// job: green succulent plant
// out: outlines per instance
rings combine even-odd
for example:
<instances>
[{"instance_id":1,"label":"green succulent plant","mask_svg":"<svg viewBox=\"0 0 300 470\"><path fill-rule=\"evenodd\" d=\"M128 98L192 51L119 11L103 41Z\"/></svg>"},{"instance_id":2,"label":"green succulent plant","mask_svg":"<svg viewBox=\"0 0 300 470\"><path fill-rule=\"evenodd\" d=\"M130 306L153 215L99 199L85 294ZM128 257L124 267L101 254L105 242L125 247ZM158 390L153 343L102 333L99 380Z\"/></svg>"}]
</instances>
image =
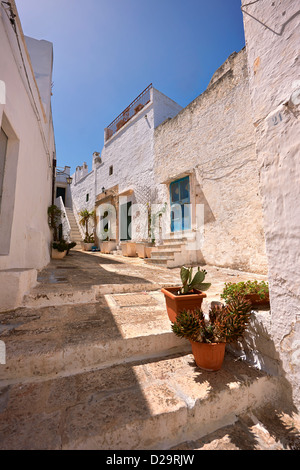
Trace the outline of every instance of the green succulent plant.
<instances>
[{"instance_id":1,"label":"green succulent plant","mask_svg":"<svg viewBox=\"0 0 300 470\"><path fill-rule=\"evenodd\" d=\"M219 296L227 302L234 298L238 296L252 294L256 294L261 298L259 299L264 299L269 297L269 286L267 282L263 281L256 281L258 280L250 281L243 282L233 283L230 282L225 284L222 294Z\"/></svg>"},{"instance_id":2,"label":"green succulent plant","mask_svg":"<svg viewBox=\"0 0 300 470\"><path fill-rule=\"evenodd\" d=\"M176 320L172 325L172 330L176 336L183 338L189 339L196 342L211 343L215 343L224 342L228 343L236 341L243 336L250 320L251 312L251 303L243 297L237 297L225 305L211 306L209 313L209 319L206 319L202 311L199 309L192 311L183 310L177 315Z\"/></svg>"},{"instance_id":3,"label":"green succulent plant","mask_svg":"<svg viewBox=\"0 0 300 470\"><path fill-rule=\"evenodd\" d=\"M205 283L203 282L207 273L204 269L202 270L198 267L196 273L193 278L193 267L188 268L182 265L180 273L182 284L180 291L181 294L186 294L194 289L201 290L199 291L204 291L208 290L212 283Z\"/></svg>"}]
</instances>

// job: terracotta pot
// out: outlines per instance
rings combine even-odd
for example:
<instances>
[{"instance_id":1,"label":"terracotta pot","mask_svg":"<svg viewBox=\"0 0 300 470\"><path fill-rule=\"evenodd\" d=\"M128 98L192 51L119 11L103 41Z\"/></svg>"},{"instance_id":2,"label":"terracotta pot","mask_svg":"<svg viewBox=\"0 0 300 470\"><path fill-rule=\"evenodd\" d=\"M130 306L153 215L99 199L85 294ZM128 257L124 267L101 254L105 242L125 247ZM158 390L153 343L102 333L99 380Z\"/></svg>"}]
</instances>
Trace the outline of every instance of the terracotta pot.
<instances>
[{"instance_id":1,"label":"terracotta pot","mask_svg":"<svg viewBox=\"0 0 300 470\"><path fill-rule=\"evenodd\" d=\"M211 371L215 371L219 370L222 366L224 358L225 352L226 343L202 343L190 341L192 348L193 355L197 366L204 370Z\"/></svg>"},{"instance_id":2,"label":"terracotta pot","mask_svg":"<svg viewBox=\"0 0 300 470\"><path fill-rule=\"evenodd\" d=\"M262 305L269 306L270 304L269 299L269 295L263 298L260 298L258 294L247 294L246 293L245 298L250 301L252 306L254 307L259 306L264 306Z\"/></svg>"},{"instance_id":3,"label":"terracotta pot","mask_svg":"<svg viewBox=\"0 0 300 470\"><path fill-rule=\"evenodd\" d=\"M62 252L61 252L56 249L52 248L52 253L51 255L52 259L61 259L65 257L67 253L67 251L66 250Z\"/></svg>"},{"instance_id":4,"label":"terracotta pot","mask_svg":"<svg viewBox=\"0 0 300 470\"><path fill-rule=\"evenodd\" d=\"M175 295L175 293L179 291L181 287L167 287L161 289L165 296L167 312L170 320L173 324L175 321L178 313L184 310L188 310L193 311L198 308L201 308L202 302L204 297L206 297L206 293L200 291L190 294Z\"/></svg>"},{"instance_id":5,"label":"terracotta pot","mask_svg":"<svg viewBox=\"0 0 300 470\"><path fill-rule=\"evenodd\" d=\"M91 251L93 246L94 246L94 243L84 243L84 251Z\"/></svg>"},{"instance_id":6,"label":"terracotta pot","mask_svg":"<svg viewBox=\"0 0 300 470\"><path fill-rule=\"evenodd\" d=\"M146 256L146 246L144 242L137 242L136 245L136 253L139 258L145 258Z\"/></svg>"},{"instance_id":7,"label":"terracotta pot","mask_svg":"<svg viewBox=\"0 0 300 470\"><path fill-rule=\"evenodd\" d=\"M147 258L151 258L151 255L152 251L155 247L151 245L150 246L146 246L145 249L145 257Z\"/></svg>"},{"instance_id":8,"label":"terracotta pot","mask_svg":"<svg viewBox=\"0 0 300 470\"><path fill-rule=\"evenodd\" d=\"M136 257L136 243L134 242L127 242L126 245L126 256L131 257Z\"/></svg>"},{"instance_id":9,"label":"terracotta pot","mask_svg":"<svg viewBox=\"0 0 300 470\"><path fill-rule=\"evenodd\" d=\"M112 241L104 241L100 243L101 252L105 254L110 254L116 247L116 242Z\"/></svg>"}]
</instances>

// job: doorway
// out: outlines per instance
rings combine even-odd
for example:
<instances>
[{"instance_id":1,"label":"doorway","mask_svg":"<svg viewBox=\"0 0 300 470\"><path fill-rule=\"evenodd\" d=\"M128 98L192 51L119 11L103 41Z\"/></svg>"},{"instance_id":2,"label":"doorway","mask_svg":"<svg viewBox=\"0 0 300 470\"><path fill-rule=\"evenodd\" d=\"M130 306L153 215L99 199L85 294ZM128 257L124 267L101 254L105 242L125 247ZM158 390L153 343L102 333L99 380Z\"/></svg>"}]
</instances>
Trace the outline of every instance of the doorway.
<instances>
[{"instance_id":1,"label":"doorway","mask_svg":"<svg viewBox=\"0 0 300 470\"><path fill-rule=\"evenodd\" d=\"M190 199L190 185L189 176L174 181L170 184L170 195L171 217L171 232L175 232L179 231L188 230L191 228L191 222Z\"/></svg>"},{"instance_id":2,"label":"doorway","mask_svg":"<svg viewBox=\"0 0 300 470\"><path fill-rule=\"evenodd\" d=\"M132 234L131 223L132 219L131 214L131 210L132 202L130 201L128 202L120 205L120 241L122 241L131 240Z\"/></svg>"},{"instance_id":3,"label":"doorway","mask_svg":"<svg viewBox=\"0 0 300 470\"><path fill-rule=\"evenodd\" d=\"M61 197L62 197L62 199L65 206L66 189L66 188L61 187L57 187L56 190L56 198Z\"/></svg>"}]
</instances>

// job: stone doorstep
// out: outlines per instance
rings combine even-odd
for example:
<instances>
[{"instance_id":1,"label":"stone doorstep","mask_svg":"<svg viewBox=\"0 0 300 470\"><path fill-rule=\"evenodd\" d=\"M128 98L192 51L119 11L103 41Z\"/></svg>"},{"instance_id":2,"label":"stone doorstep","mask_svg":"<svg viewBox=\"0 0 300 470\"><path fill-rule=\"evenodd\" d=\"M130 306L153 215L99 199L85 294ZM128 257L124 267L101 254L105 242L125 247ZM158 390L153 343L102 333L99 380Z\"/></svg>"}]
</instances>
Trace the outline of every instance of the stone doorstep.
<instances>
[{"instance_id":1,"label":"stone doorstep","mask_svg":"<svg viewBox=\"0 0 300 470\"><path fill-rule=\"evenodd\" d=\"M236 421L239 415L272 402L273 404L280 399L280 386L278 379L272 378L250 367L244 362L235 360L230 354L226 354L222 369L216 372L207 372L197 368L191 354L186 354L116 365L105 368L34 382L13 384L0 388L0 449L21 449L110 450L169 449L183 442L196 440Z\"/></svg>"}]
</instances>

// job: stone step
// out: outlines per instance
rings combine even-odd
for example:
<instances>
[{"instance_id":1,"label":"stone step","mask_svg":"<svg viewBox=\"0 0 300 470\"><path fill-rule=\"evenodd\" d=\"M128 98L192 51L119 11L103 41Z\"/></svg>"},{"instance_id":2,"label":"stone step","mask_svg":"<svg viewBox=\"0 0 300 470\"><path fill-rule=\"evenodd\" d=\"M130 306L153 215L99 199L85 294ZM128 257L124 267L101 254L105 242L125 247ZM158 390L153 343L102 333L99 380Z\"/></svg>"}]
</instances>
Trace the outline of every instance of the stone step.
<instances>
[{"instance_id":1,"label":"stone step","mask_svg":"<svg viewBox=\"0 0 300 470\"><path fill-rule=\"evenodd\" d=\"M5 342L7 351L7 366L0 368L0 380L4 383L9 383L21 378L38 377L53 375L59 376L114 363L136 360L140 358L162 356L174 352L190 350L190 345L174 335L166 312L164 295L159 291L141 291L120 293L98 294L96 302L92 297L92 291L86 291L86 303L65 305L62 299L59 305L34 309L25 307L11 313L1 315L1 339ZM104 288L99 285L99 291Z\"/></svg>"},{"instance_id":2,"label":"stone step","mask_svg":"<svg viewBox=\"0 0 300 470\"><path fill-rule=\"evenodd\" d=\"M151 256L152 259L163 258L174 258L175 253L178 252L179 252L180 254L181 250L178 251L174 250L161 250L163 249L159 250L152 251Z\"/></svg>"},{"instance_id":3,"label":"stone step","mask_svg":"<svg viewBox=\"0 0 300 470\"><path fill-rule=\"evenodd\" d=\"M0 388L1 403L0 422L0 450L152 450L181 448L179 443L197 441L202 437L235 423L240 415L279 400L280 390L278 379L266 375L250 367L244 362L235 360L230 354L226 354L222 369L213 373L197 368L191 354L180 355L177 354L167 357L129 362L72 374L67 370L64 376L33 380L26 382L7 385ZM78 356L73 355L73 362L78 361Z\"/></svg>"},{"instance_id":4,"label":"stone step","mask_svg":"<svg viewBox=\"0 0 300 470\"><path fill-rule=\"evenodd\" d=\"M87 286L84 288L77 288L64 284L64 278L65 277L60 278L60 273L58 273L56 278L53 278L53 287L44 288L39 286L33 288L30 293L25 295L23 301L23 308L34 308L36 309L44 307L58 306L80 304L93 303L100 299L102 295L113 294L136 292L146 292L155 291L164 286L164 283L160 285L160 284L152 282L146 283L135 283L133 288L132 284L106 284ZM63 289L57 288L59 283L63 283Z\"/></svg>"},{"instance_id":5,"label":"stone step","mask_svg":"<svg viewBox=\"0 0 300 470\"><path fill-rule=\"evenodd\" d=\"M169 249L175 251L181 251L183 247L184 249L185 244L183 243L175 243L171 244L165 244L156 246L155 249Z\"/></svg>"},{"instance_id":6,"label":"stone step","mask_svg":"<svg viewBox=\"0 0 300 470\"><path fill-rule=\"evenodd\" d=\"M223 427L205 436L203 436L193 441L183 443L173 447L172 452L179 451L183 451L191 453L192 450L255 450L300 450L300 434L299 436L300 423L295 422L291 412L287 410L275 410L272 405L267 404L254 410L248 410L245 414L239 415L235 423Z\"/></svg>"},{"instance_id":7,"label":"stone step","mask_svg":"<svg viewBox=\"0 0 300 470\"><path fill-rule=\"evenodd\" d=\"M76 234L75 236L73 232L70 233L70 239L71 237L72 241L74 241L78 243L80 243L82 240L82 238Z\"/></svg>"},{"instance_id":8,"label":"stone step","mask_svg":"<svg viewBox=\"0 0 300 470\"><path fill-rule=\"evenodd\" d=\"M186 238L165 238L167 239L163 239L163 244L165 245L181 244L185 244L188 239Z\"/></svg>"},{"instance_id":9,"label":"stone step","mask_svg":"<svg viewBox=\"0 0 300 470\"><path fill-rule=\"evenodd\" d=\"M146 258L144 259L145 263L153 265L158 265L165 266L166 268L168 261L167 257L161 258L157 258L159 257L154 258L150 257L152 258ZM169 259L174 259L171 257L169 257Z\"/></svg>"},{"instance_id":10,"label":"stone step","mask_svg":"<svg viewBox=\"0 0 300 470\"><path fill-rule=\"evenodd\" d=\"M79 234L80 238L81 239L80 231L75 217L72 209L70 208L65 208L66 213L71 229L71 231L76 232Z\"/></svg>"}]
</instances>

